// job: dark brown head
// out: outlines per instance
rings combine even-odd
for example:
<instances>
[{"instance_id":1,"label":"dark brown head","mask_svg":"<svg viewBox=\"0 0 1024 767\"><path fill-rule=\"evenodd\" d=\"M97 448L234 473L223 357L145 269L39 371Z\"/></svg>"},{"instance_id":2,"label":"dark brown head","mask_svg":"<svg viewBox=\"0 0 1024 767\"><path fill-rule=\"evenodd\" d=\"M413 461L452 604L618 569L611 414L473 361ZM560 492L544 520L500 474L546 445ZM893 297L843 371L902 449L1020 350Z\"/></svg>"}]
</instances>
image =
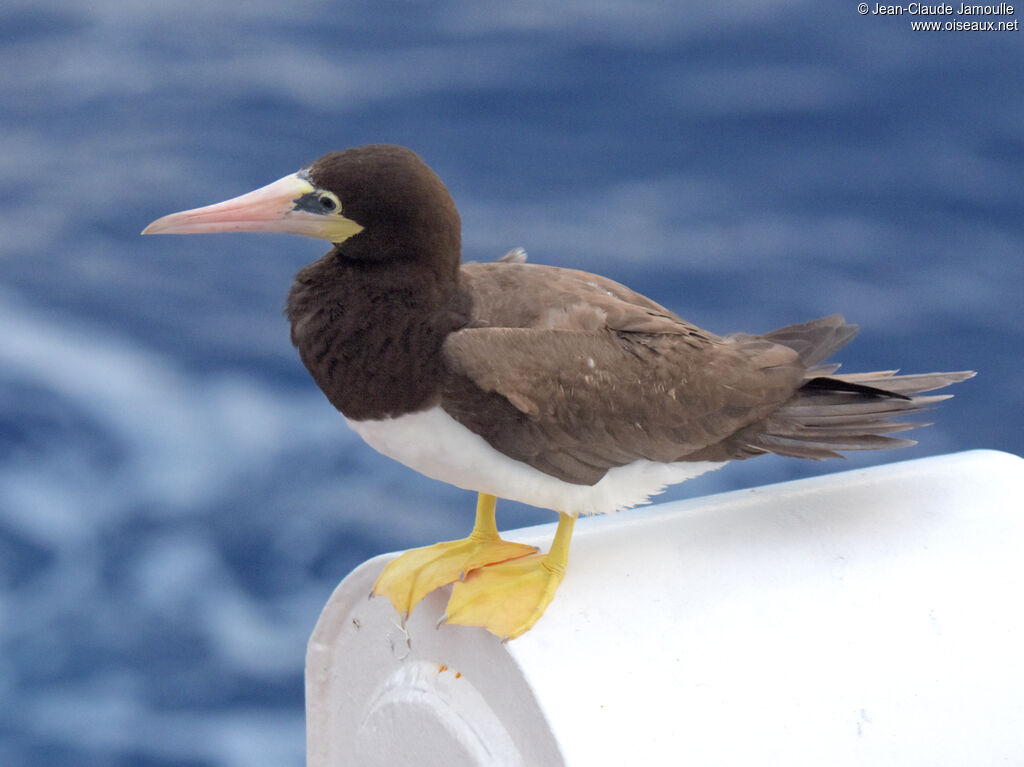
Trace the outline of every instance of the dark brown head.
<instances>
[{"instance_id":1,"label":"dark brown head","mask_svg":"<svg viewBox=\"0 0 1024 767\"><path fill-rule=\"evenodd\" d=\"M408 257L422 250L435 255L443 253L458 256L460 249L460 219L449 192L435 173L412 150L392 145L372 145L324 155L307 169L309 180L318 188L334 194L345 216L363 227L359 234L338 245L337 252L346 257L378 260Z\"/></svg>"},{"instance_id":2,"label":"dark brown head","mask_svg":"<svg viewBox=\"0 0 1024 767\"><path fill-rule=\"evenodd\" d=\"M398 146L372 145L328 154L296 173L235 199L158 219L144 233L190 233L248 231L285 232L328 240L335 245L330 253L297 273L285 309L292 327L292 339L310 373L333 404L350 419L382 418L421 409L437 401L444 369L440 350L446 336L469 321L468 298L459 290L460 220L453 202L442 182L414 152Z\"/></svg>"},{"instance_id":3,"label":"dark brown head","mask_svg":"<svg viewBox=\"0 0 1024 767\"><path fill-rule=\"evenodd\" d=\"M304 169L248 194L217 204L165 216L149 225L143 233L202 233L244 231L284 232L325 239L335 244L334 252L343 259L376 262L412 259L454 274L460 258L460 219L450 195L438 176L412 151L395 145L370 145L327 154Z\"/></svg>"}]
</instances>

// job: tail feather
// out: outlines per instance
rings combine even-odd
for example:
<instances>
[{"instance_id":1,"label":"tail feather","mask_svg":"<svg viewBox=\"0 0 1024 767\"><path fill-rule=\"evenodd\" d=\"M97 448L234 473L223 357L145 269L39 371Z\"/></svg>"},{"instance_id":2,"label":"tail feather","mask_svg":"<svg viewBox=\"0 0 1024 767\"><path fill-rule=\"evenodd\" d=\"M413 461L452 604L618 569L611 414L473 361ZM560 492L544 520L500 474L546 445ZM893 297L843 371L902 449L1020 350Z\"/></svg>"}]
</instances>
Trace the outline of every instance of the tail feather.
<instances>
[{"instance_id":1,"label":"tail feather","mask_svg":"<svg viewBox=\"0 0 1024 767\"><path fill-rule=\"evenodd\" d=\"M790 348L797 352L801 361L808 369L812 369L837 350L849 342L858 332L858 326L847 323L841 315L835 314L817 320L783 327L760 337L764 339ZM834 371L839 366L832 366L829 370Z\"/></svg>"},{"instance_id":2,"label":"tail feather","mask_svg":"<svg viewBox=\"0 0 1024 767\"><path fill-rule=\"evenodd\" d=\"M804 383L789 401L769 416L736 434L734 444L744 456L769 452L801 458L821 459L842 456L838 451L881 449L914 445L913 440L884 436L929 424L892 420L918 413L953 395L920 395L973 377L976 373L967 371L898 375L892 370L850 374L835 374L836 365L821 365L823 360L853 337L857 327L845 323L840 316L835 315L812 322L785 327L763 337L794 349L807 369Z\"/></svg>"},{"instance_id":3,"label":"tail feather","mask_svg":"<svg viewBox=\"0 0 1024 767\"><path fill-rule=\"evenodd\" d=\"M883 372L833 376L839 380L861 383L867 383L885 391L898 394L914 394L936 390L944 387L971 378L976 374L972 371L964 371L902 375L894 375L895 371L885 371Z\"/></svg>"},{"instance_id":4,"label":"tail feather","mask_svg":"<svg viewBox=\"0 0 1024 767\"><path fill-rule=\"evenodd\" d=\"M781 423L770 435L776 437L810 440L824 436L829 439L865 435L876 435L900 432L930 424L911 422L893 422L886 419L867 420L862 417L844 423L826 422L797 422Z\"/></svg>"},{"instance_id":5,"label":"tail feather","mask_svg":"<svg viewBox=\"0 0 1024 767\"><path fill-rule=\"evenodd\" d=\"M851 397L847 402L838 397L832 398L825 396L804 396L803 392L798 392L797 397L783 407L786 412L803 420L815 418L824 419L835 417L845 417L862 418L866 415L888 415L893 413L908 414L927 410L929 405L952 398L953 395L933 395L925 397L896 397L880 399L875 401L862 398L858 401Z\"/></svg>"},{"instance_id":6,"label":"tail feather","mask_svg":"<svg viewBox=\"0 0 1024 767\"><path fill-rule=\"evenodd\" d=\"M811 440L782 438L766 435L765 439L761 440L758 446L765 451L785 456L820 460L826 458L842 457L840 451L883 449L905 447L915 445L916 441L877 435L863 435L857 438L850 437L845 440L831 438L827 441L818 442Z\"/></svg>"}]
</instances>

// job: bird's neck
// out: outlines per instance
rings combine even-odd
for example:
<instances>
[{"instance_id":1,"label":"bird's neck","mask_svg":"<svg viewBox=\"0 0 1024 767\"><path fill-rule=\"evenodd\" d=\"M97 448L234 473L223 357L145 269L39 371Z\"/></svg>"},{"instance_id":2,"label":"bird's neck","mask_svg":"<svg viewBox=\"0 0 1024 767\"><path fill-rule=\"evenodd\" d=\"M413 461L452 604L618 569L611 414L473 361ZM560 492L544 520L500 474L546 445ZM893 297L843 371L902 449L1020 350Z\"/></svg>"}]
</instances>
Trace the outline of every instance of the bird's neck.
<instances>
[{"instance_id":1,"label":"bird's neck","mask_svg":"<svg viewBox=\"0 0 1024 767\"><path fill-rule=\"evenodd\" d=\"M413 261L352 262L331 253L297 273L285 310L291 325L291 337L312 377L333 405L349 419L362 420L393 417L436 405L445 369L440 350L446 336L469 322L469 301L460 287L458 265L446 274Z\"/></svg>"}]
</instances>

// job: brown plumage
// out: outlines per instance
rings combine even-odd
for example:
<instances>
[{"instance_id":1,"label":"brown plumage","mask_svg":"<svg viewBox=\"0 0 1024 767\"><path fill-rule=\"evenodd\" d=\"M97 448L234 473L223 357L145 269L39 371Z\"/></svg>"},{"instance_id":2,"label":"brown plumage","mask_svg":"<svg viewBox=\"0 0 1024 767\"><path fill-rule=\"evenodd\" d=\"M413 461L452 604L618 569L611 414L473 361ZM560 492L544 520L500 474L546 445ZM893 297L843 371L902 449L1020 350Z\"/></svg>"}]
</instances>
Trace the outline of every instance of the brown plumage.
<instances>
[{"instance_id":1,"label":"brown plumage","mask_svg":"<svg viewBox=\"0 0 1024 767\"><path fill-rule=\"evenodd\" d=\"M841 451L900 446L912 443L885 435L913 426L898 419L945 398L920 394L970 377L969 372L898 376L889 371L839 376L824 360L853 337L856 329L837 315L759 335L717 336L692 325L660 305L608 279L576 270L526 264L513 255L495 263L460 265L460 220L453 201L439 178L410 150L391 146L371 146L328 154L306 169L233 200L168 216L151 224L145 232L281 231L323 238L335 243L329 254L298 272L286 305L293 341L312 377L353 428L375 449L425 474L480 493L473 533L466 538L411 550L386 565L372 591L387 598L404 618L429 591L454 583L444 618L450 623L483 626L499 637L512 638L530 629L547 608L565 572L576 515L608 512L645 502L662 488L734 460L769 453L816 459L838 456ZM494 509L495 495L559 511L559 524L547 555L498 537Z\"/></svg>"},{"instance_id":2,"label":"brown plumage","mask_svg":"<svg viewBox=\"0 0 1024 767\"><path fill-rule=\"evenodd\" d=\"M856 329L835 316L762 335L715 336L685 321L667 309L611 280L580 271L504 261L458 266L459 218L448 193L427 166L407 150L380 147L326 156L309 169L312 183L339 193L345 213L366 228L299 273L287 304L292 336L311 374L335 406L351 420L377 419L437 405L503 453L569 483L594 484L610 469L642 458L662 462L739 459L769 452L806 458L834 457L838 451L902 446L913 443L881 435L910 427L892 420L943 398L913 396L969 377L970 372L894 377L887 373L826 377L819 363L853 337Z\"/></svg>"},{"instance_id":3,"label":"brown plumage","mask_svg":"<svg viewBox=\"0 0 1024 767\"><path fill-rule=\"evenodd\" d=\"M163 218L146 231L288 231L333 239L333 250L297 274L285 310L303 363L330 401L354 425L389 420L438 407L500 453L569 484L594 485L612 469L642 460L666 463L733 460L769 453L816 459L838 456L840 451L902 446L911 442L886 436L912 426L898 420L944 398L920 394L968 378L969 372L895 376L890 371L840 376L823 361L854 336L856 329L837 315L761 335L717 336L692 325L664 307L611 280L581 271L522 263L521 257L460 266L460 218L446 187L416 154L399 146L377 145L327 154L299 173L236 200ZM284 207L265 214L271 194L285 188ZM243 202L249 218L236 215Z\"/></svg>"}]
</instances>

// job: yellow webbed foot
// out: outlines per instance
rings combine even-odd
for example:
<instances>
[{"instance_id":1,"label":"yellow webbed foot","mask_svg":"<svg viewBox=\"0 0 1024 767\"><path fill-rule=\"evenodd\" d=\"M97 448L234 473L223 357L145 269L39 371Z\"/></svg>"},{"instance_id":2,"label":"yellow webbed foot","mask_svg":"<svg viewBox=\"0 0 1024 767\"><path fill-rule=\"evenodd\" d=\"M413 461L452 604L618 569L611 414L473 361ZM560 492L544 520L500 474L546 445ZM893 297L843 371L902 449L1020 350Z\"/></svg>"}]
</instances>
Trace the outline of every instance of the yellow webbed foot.
<instances>
[{"instance_id":1,"label":"yellow webbed foot","mask_svg":"<svg viewBox=\"0 0 1024 767\"><path fill-rule=\"evenodd\" d=\"M546 555L534 555L475 570L453 588L444 619L447 623L470 626L481 626L504 640L515 638L532 628L551 602L564 575L568 557L568 546L575 518L563 514L550 552Z\"/></svg>"},{"instance_id":2,"label":"yellow webbed foot","mask_svg":"<svg viewBox=\"0 0 1024 767\"><path fill-rule=\"evenodd\" d=\"M481 626L502 639L512 639L522 634L533 626L551 602L564 573L548 568L542 555L535 555L487 567L473 572L462 582L456 583L449 601L444 621L448 623L469 626Z\"/></svg>"},{"instance_id":3,"label":"yellow webbed foot","mask_svg":"<svg viewBox=\"0 0 1024 767\"><path fill-rule=\"evenodd\" d=\"M409 550L388 564L377 579L372 592L372 596L385 596L404 620L421 599L435 589L461 579L476 569L537 553L536 547L502 540L498 534L494 521L495 496L479 494L476 523L472 533L467 538Z\"/></svg>"},{"instance_id":4,"label":"yellow webbed foot","mask_svg":"<svg viewBox=\"0 0 1024 767\"><path fill-rule=\"evenodd\" d=\"M372 594L376 596L386 596L399 614L406 617L420 600L435 589L459 580L476 569L537 553L536 547L496 539L492 541L480 541L470 537L456 541L442 542L429 546L409 550L388 564L375 583Z\"/></svg>"}]
</instances>

